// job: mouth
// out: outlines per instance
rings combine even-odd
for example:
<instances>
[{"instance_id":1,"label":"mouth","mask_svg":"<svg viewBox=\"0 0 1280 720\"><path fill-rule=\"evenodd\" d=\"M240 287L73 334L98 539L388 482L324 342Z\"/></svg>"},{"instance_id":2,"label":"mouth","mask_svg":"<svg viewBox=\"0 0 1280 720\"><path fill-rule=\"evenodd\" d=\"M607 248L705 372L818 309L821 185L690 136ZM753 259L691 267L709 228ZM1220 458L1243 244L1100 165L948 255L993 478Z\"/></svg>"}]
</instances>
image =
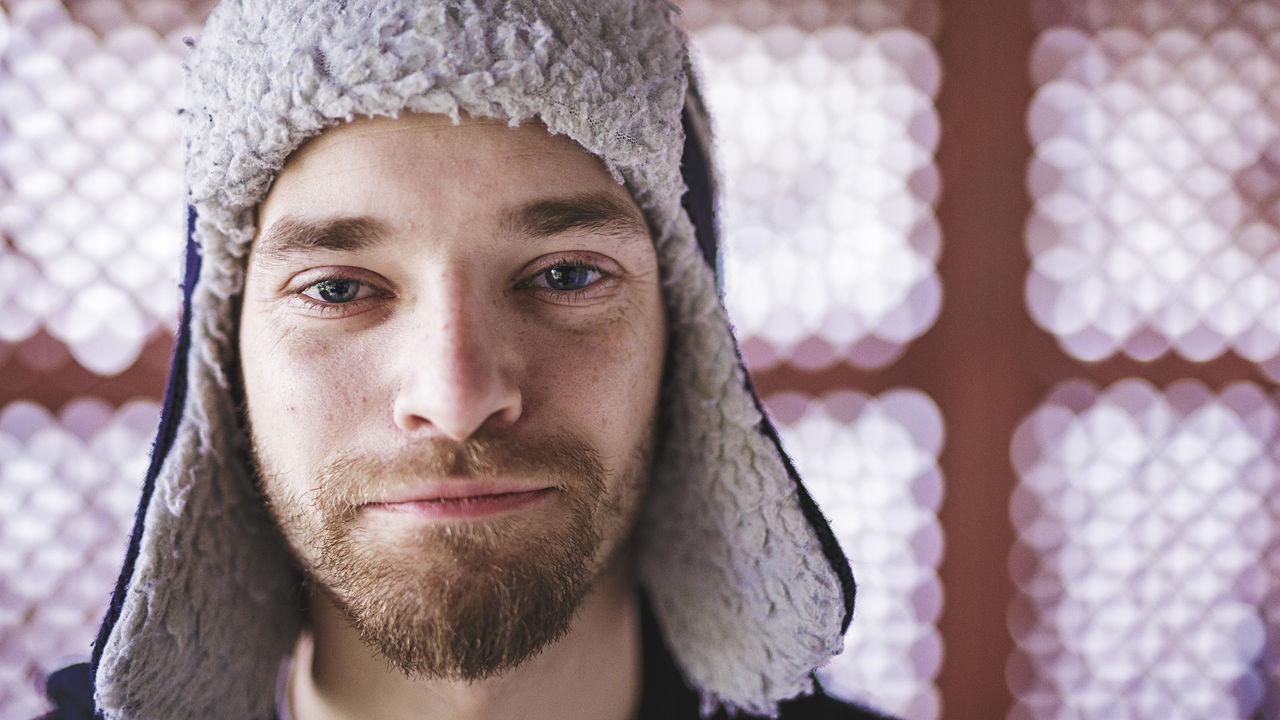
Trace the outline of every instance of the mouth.
<instances>
[{"instance_id":1,"label":"mouth","mask_svg":"<svg viewBox=\"0 0 1280 720\"><path fill-rule=\"evenodd\" d=\"M427 519L443 520L464 519L476 519L526 509L551 497L557 490L553 487L507 490L460 487L419 496L367 504L366 508L372 511L411 515Z\"/></svg>"}]
</instances>

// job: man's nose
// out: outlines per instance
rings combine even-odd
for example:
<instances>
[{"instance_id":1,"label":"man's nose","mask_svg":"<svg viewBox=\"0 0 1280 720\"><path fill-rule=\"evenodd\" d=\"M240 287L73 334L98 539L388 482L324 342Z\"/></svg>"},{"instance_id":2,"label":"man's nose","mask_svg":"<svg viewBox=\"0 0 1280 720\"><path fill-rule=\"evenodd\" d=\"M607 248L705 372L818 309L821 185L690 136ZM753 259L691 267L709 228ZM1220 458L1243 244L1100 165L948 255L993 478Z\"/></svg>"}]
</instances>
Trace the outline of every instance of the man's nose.
<instances>
[{"instance_id":1,"label":"man's nose","mask_svg":"<svg viewBox=\"0 0 1280 720\"><path fill-rule=\"evenodd\" d=\"M497 429L514 424L522 414L522 395L519 384L513 343L505 337L499 309L473 296L478 293L456 283L450 283L414 312L415 319L404 343L402 380L393 408L395 422L402 429L415 432L428 431L458 442L465 441L482 428Z\"/></svg>"}]
</instances>

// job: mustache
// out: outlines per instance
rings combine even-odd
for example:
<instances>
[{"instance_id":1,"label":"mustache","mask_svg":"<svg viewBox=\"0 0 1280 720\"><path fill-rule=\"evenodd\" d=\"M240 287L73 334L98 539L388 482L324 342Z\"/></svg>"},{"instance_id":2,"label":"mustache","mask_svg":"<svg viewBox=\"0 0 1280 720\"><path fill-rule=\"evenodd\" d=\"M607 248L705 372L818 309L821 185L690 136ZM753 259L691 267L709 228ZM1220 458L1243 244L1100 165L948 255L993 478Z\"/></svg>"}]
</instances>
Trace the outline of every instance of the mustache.
<instances>
[{"instance_id":1,"label":"mustache","mask_svg":"<svg viewBox=\"0 0 1280 720\"><path fill-rule=\"evenodd\" d=\"M562 432L535 439L501 437L490 434L479 434L460 443L442 439L434 439L415 444L410 450L393 453L371 453L346 450L334 454L318 471L308 500L329 517L351 514L362 505L380 500L389 492L410 488L426 480L462 480L489 477L509 477L535 479L557 488L594 495L603 489L605 470L603 462L595 448L577 435Z\"/></svg>"}]
</instances>

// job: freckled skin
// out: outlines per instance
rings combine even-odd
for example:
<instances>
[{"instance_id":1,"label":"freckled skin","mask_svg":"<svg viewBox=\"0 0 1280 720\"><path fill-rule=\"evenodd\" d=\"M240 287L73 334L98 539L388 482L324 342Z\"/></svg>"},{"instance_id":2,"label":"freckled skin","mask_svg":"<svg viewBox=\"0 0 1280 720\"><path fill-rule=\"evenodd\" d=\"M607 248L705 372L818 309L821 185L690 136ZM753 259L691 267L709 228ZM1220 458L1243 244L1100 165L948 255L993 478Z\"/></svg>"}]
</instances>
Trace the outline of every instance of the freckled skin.
<instances>
[{"instance_id":1,"label":"freckled skin","mask_svg":"<svg viewBox=\"0 0 1280 720\"><path fill-rule=\"evenodd\" d=\"M288 398L296 413L342 416L369 407L372 416L289 434L280 445L284 468L302 467L340 441L355 442L352 431L371 442L412 441L411 432L396 428L391 407L399 395L433 383L481 396L493 385L520 393L520 425L532 426L545 416L577 424L583 432L624 418L619 438L601 438L606 457L617 462L652 416L665 336L655 258L651 246L580 237L516 243L486 225L503 205L603 188L631 201L598 161L565 137L553 137L536 127L513 129L487 122L457 127L418 117L403 127L388 120L356 122L330 131L292 157L260 211L260 227L266 228L283 214L368 215L391 220L401 233L384 246L350 257L324 252L283 267L250 263L241 338L247 394L252 418L270 421L274 394ZM557 307L510 290L512 277L539 255L579 247L608 254L627 271L617 295L588 308ZM284 286L301 267L329 264L366 268L389 280L399 297L358 316L336 320L305 317L287 302ZM468 417L456 427L418 427L415 432L467 433L476 418ZM461 333L472 342L464 348L442 342ZM323 161L340 153L345 161L335 168ZM278 343L271 354L254 351ZM480 404L471 411L474 416L489 409ZM348 159L358 145L361 161ZM355 366L356 357L373 360Z\"/></svg>"},{"instance_id":2,"label":"freckled skin","mask_svg":"<svg viewBox=\"0 0 1280 720\"><path fill-rule=\"evenodd\" d=\"M323 464L341 449L394 457L435 438L461 442L479 433L535 441L563 430L584 438L599 454L616 520L605 530L591 572L600 578L578 612L569 635L529 663L534 682L521 681L521 670L493 682L409 687L403 674L380 675L347 646L342 672L361 678L344 686L337 678L316 697L348 699L361 717L375 717L370 703L420 710L443 697L484 717L572 717L572 711L553 704L598 693L604 706L632 698L638 685L638 662L619 666L619 642L623 657L638 657L632 624L622 627L617 618L634 616L634 590L620 558L644 489L620 480L643 459L653 431L667 337L656 253L647 234L628 240L578 230L545 238L512 237L499 221L503 211L535 201L606 191L640 212L598 159L564 136L552 136L535 123L514 130L499 122L468 120L457 126L438 116L405 115L398 119L362 119L330 129L293 154L258 211L260 234L285 218L371 217L391 229L381 242L354 252L314 249L277 258L250 252L240 330L240 349L246 404L258 454L273 470L263 481L277 494L306 493ZM590 259L609 276L587 287L574 303L527 282L549 258ZM327 275L353 279L372 290L367 296L325 313L302 293ZM527 528L553 522L562 508L553 500L530 512ZM344 645L316 632L317 657ZM286 528L286 535L304 564L316 559ZM321 631L331 607L312 610ZM614 716L626 717L630 708L619 705ZM541 688L559 688L546 698Z\"/></svg>"},{"instance_id":3,"label":"freckled skin","mask_svg":"<svg viewBox=\"0 0 1280 720\"><path fill-rule=\"evenodd\" d=\"M255 426L267 427L281 406L289 406L305 426L269 442L283 469L306 468L338 443L362 442L388 449L412 442L415 434L441 433L465 437L479 423L501 421L502 394L519 394L519 416L510 431L530 433L553 418L583 433L606 427L617 435L598 439L607 463L619 464L651 418L660 378L665 332L656 261L651 245L578 236L518 242L500 236L496 223L497 209L534 199L604 188L631 202L626 190L614 182L600 162L565 137L551 137L537 126L515 129L492 123L457 126L417 117L401 126L390 120L357 122L329 131L293 156L260 209L259 226L265 229L285 213L304 216L369 215L390 221L399 232L390 242L352 258L325 251L282 266L250 261L241 342L248 405ZM512 281L529 262L548 253L579 249L606 254L626 270L613 296L587 307L559 307L511 289ZM371 271L395 288L396 298L356 316L334 320L306 317L288 302L289 280L304 268L325 265L354 266ZM397 426L393 405L415 391L430 395L434 389L450 389L441 402L471 403L461 418L435 421L429 408L406 408L427 421L411 430ZM307 417L327 417L327 423L307 424ZM341 154L343 163L324 162Z\"/></svg>"}]
</instances>

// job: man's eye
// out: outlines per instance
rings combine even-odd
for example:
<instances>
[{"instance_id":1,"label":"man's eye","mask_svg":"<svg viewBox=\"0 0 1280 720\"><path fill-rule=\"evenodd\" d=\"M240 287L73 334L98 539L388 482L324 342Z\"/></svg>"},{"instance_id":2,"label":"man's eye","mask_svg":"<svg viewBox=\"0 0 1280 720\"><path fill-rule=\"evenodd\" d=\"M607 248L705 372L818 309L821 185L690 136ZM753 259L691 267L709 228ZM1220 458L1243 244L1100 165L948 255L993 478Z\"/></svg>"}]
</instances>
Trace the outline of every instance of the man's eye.
<instances>
[{"instance_id":1,"label":"man's eye","mask_svg":"<svg viewBox=\"0 0 1280 720\"><path fill-rule=\"evenodd\" d=\"M348 303L367 296L368 291L364 284L358 281L346 278L339 278L320 281L304 289L302 294L313 299L326 303L335 304Z\"/></svg>"},{"instance_id":2,"label":"man's eye","mask_svg":"<svg viewBox=\"0 0 1280 720\"><path fill-rule=\"evenodd\" d=\"M532 279L531 284L537 287L542 287L557 291L574 291L582 289L604 277L600 270L585 265L573 264L555 265L539 273Z\"/></svg>"}]
</instances>

